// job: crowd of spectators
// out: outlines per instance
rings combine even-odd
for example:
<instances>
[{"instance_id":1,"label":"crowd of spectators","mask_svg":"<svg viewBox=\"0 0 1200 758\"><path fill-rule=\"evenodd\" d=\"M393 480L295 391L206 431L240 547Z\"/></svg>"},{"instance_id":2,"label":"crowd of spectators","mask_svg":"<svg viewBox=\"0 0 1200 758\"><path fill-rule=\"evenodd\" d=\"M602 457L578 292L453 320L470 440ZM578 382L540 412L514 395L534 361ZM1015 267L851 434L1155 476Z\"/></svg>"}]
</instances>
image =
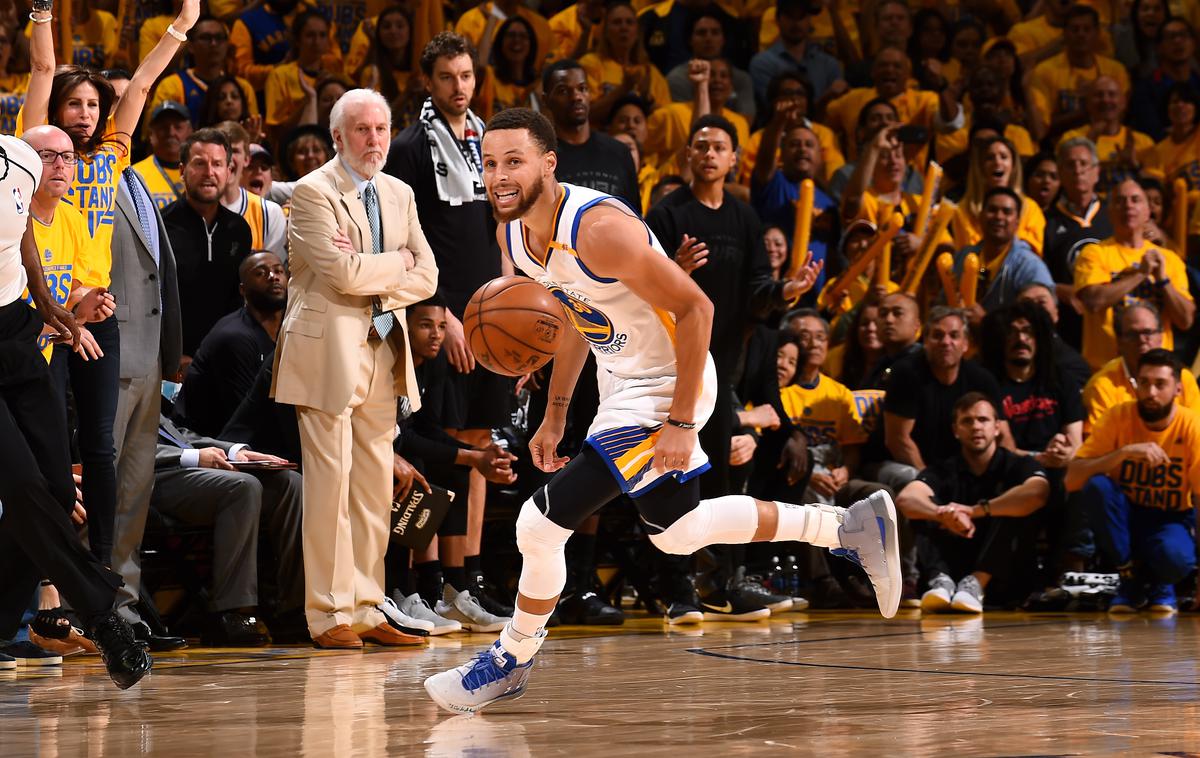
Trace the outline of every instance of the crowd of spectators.
<instances>
[{"instance_id":1,"label":"crowd of spectators","mask_svg":"<svg viewBox=\"0 0 1200 758\"><path fill-rule=\"evenodd\" d=\"M405 328L421 393L421 409L397 408L396 497L437 486L457 493L435 540L423 549L390 546L387 561L388 618L410 635L498 630L511 613L511 536L484 524L543 482L520 445L546 405L544 375L509 381L477 366L461 326L467 299L483 283L508 271L482 182L481 138L491 115L513 106L541 110L557 131L559 180L608 192L629 206L715 304L711 349L720 382L717 410L700 438L714 466L700 481L706 498L737 491L765 499L842 505L886 487L903 515L904 603L927 612L1067 606L1057 577L1068 570L1119 573L1113 612L1175 611L1197 562L1193 498L1200 494L1200 395L1194 373L1200 341L1193 292L1200 283L1200 3L1195 0L943 0L625 0L442 2L438 0L59 0L50 12L0 0L0 128L38 149L45 171L31 206L48 289L85 326L80 351L42 338L57 398L68 408L80 484L75 514L92 555L124 578L119 611L152 650L185 645L162 624L152 579L142 571L151 534L205 530L212 553L197 598L205 643L223 646L305 641L301 477L296 412L271 398L274 351L287 301L290 200L297 181L335 157L329 122L339 96L359 86L378 90L392 107L393 140L384 170L409 185L440 274L436 296L408 310ZM689 599L708 619L751 620L782 609L873 604L850 565L799 544L783 573L777 550L715 548L686 560L657 553L615 505L584 524L568 545L569 581L556 617L566 623L621 624L630 591L652 612ZM27 663L89 648L50 584L29 597L0 586L0 640ZM577 452L596 406L594 364L588 363L572 403L562 454ZM823 269L807 291L793 276L809 255ZM621 560L631 542L646 560Z\"/></svg>"}]
</instances>

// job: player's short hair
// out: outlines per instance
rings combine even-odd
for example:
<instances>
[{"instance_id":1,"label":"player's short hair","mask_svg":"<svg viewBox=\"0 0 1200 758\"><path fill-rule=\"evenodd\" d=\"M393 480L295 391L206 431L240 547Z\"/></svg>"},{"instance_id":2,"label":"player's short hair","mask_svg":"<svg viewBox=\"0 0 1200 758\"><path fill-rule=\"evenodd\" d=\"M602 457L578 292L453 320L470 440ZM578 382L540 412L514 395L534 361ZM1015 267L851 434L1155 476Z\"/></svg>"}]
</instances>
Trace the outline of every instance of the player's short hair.
<instances>
[{"instance_id":1,"label":"player's short hair","mask_svg":"<svg viewBox=\"0 0 1200 758\"><path fill-rule=\"evenodd\" d=\"M439 293L435 292L431 297L416 303L408 307L408 312L411 314L416 308L427 307L437 307L444 308L448 307L444 297Z\"/></svg>"},{"instance_id":2,"label":"player's short hair","mask_svg":"<svg viewBox=\"0 0 1200 758\"><path fill-rule=\"evenodd\" d=\"M441 32L433 37L424 47L421 54L419 64L422 71L427 77L432 75L434 66L437 59L444 57L453 59L465 55L475 58L475 50L472 44L465 36L452 32Z\"/></svg>"},{"instance_id":3,"label":"player's short hair","mask_svg":"<svg viewBox=\"0 0 1200 758\"><path fill-rule=\"evenodd\" d=\"M737 131L733 124L727 119L717 114L707 114L695 120L691 128L688 139L689 146L696 135L700 130L707 128L713 128L722 130L730 137L731 143L731 147L736 151L738 147L738 138Z\"/></svg>"},{"instance_id":4,"label":"player's short hair","mask_svg":"<svg viewBox=\"0 0 1200 758\"><path fill-rule=\"evenodd\" d=\"M549 64L542 70L541 83L543 93L549 93L551 82L556 73L574 70L583 70L582 65L577 61L569 58L557 60Z\"/></svg>"},{"instance_id":5,"label":"player's short hair","mask_svg":"<svg viewBox=\"0 0 1200 758\"><path fill-rule=\"evenodd\" d=\"M1139 372L1143 367L1150 366L1154 367L1165 366L1170 368L1177 382L1181 379L1183 365L1181 361L1170 351L1163 348L1156 348L1148 351L1139 358L1137 368Z\"/></svg>"},{"instance_id":6,"label":"player's short hair","mask_svg":"<svg viewBox=\"0 0 1200 758\"><path fill-rule=\"evenodd\" d=\"M980 403L986 403L992 410L994 418L998 416L996 404L992 399L982 392L974 391L970 391L961 396L955 403L953 407L953 419L956 424L958 417Z\"/></svg>"},{"instance_id":7,"label":"player's short hair","mask_svg":"<svg viewBox=\"0 0 1200 758\"><path fill-rule=\"evenodd\" d=\"M190 151L194 145L199 144L219 145L225 149L227 163L230 159L231 149L229 141L221 131L215 128L209 127L200 129L194 132L186 139L181 147L180 154L181 165L186 166L190 158Z\"/></svg>"},{"instance_id":8,"label":"player's short hair","mask_svg":"<svg viewBox=\"0 0 1200 758\"><path fill-rule=\"evenodd\" d=\"M554 128L550 121L542 114L527 108L508 108L494 115L486 125L485 132L508 130L525 130L529 132L530 136L543 152L553 152L557 150L557 140Z\"/></svg>"}]
</instances>

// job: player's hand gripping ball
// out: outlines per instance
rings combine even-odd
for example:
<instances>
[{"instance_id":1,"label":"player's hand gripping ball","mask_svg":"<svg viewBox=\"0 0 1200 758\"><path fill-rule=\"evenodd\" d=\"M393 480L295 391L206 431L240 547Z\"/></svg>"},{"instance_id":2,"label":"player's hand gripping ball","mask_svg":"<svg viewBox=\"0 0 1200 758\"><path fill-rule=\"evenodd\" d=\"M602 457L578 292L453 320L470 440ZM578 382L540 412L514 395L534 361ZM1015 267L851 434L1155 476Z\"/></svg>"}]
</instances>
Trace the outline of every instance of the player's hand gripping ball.
<instances>
[{"instance_id":1,"label":"player's hand gripping ball","mask_svg":"<svg viewBox=\"0 0 1200 758\"><path fill-rule=\"evenodd\" d=\"M464 334L477 361L490 371L507 376L523 376L542 367L553 358L567 324L562 304L541 285L528 277L506 276L491 280L478 289L466 306L463 321Z\"/></svg>"}]
</instances>

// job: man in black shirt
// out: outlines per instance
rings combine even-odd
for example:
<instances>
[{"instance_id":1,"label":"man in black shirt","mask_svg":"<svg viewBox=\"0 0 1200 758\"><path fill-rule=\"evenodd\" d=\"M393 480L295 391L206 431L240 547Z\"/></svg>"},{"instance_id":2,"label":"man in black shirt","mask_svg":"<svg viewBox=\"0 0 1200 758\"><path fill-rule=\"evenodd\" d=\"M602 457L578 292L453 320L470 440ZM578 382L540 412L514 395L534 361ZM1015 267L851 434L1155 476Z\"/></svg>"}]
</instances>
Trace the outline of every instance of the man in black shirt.
<instances>
[{"instance_id":1,"label":"man in black shirt","mask_svg":"<svg viewBox=\"0 0 1200 758\"><path fill-rule=\"evenodd\" d=\"M420 213L422 225L439 269L438 296L447 304L447 326L443 349L453 369L448 382L444 423L458 439L476 448L487 447L491 429L506 425L510 419L512 381L477 366L463 332L461 320L469 297L486 282L512 270L506 266L495 240L495 224L482 182L481 142L485 124L468 108L476 87L473 47L463 36L447 32L436 35L424 48L420 62L430 96L423 105L419 119L394 139L383 171L411 185ZM481 476L472 475L467 500L470 508L466 562L469 579L479 576L479 553L487 484ZM473 582L471 590L488 609L500 610ZM469 588L454 587L456 593Z\"/></svg>"},{"instance_id":2,"label":"man in black shirt","mask_svg":"<svg viewBox=\"0 0 1200 758\"><path fill-rule=\"evenodd\" d=\"M182 389L176 404L176 414L187 427L205 436L217 437L249 392L266 357L273 353L286 302L288 275L283 263L274 253L263 251L247 257L239 268L240 289L244 299L244 306L220 319L201 343L185 376Z\"/></svg>"},{"instance_id":3,"label":"man in black shirt","mask_svg":"<svg viewBox=\"0 0 1200 758\"><path fill-rule=\"evenodd\" d=\"M1100 161L1095 144L1084 136L1064 140L1057 148L1056 157L1061 183L1060 195L1047 211L1043 247L1045 261L1056 283L1059 301L1074 303L1074 267L1076 259L1084 246L1106 239L1114 234L1106 204L1095 191L1100 179ZM1079 310L1065 308L1057 330L1069 344L1078 347L1081 342L1082 323Z\"/></svg>"},{"instance_id":4,"label":"man in black shirt","mask_svg":"<svg viewBox=\"0 0 1200 758\"><path fill-rule=\"evenodd\" d=\"M930 463L953 457L958 447L953 430L955 402L969 391L981 392L995 404L1000 389L992 375L978 365L963 360L968 346L967 322L962 310L943 306L932 308L926 323L924 351L901 360L893 366L884 404L885 441L893 460L922 470ZM996 423L1004 446L1012 448L1011 435L1002 411Z\"/></svg>"},{"instance_id":5,"label":"man in black shirt","mask_svg":"<svg viewBox=\"0 0 1200 758\"><path fill-rule=\"evenodd\" d=\"M175 256L180 287L180 303L182 326L182 367L185 371L201 341L221 317L241 307L238 270L243 258L251 252L251 229L239 214L224 208L220 202L229 171L230 147L225 136L215 129L201 129L194 133L180 149L183 168L184 197L164 208L162 218Z\"/></svg>"},{"instance_id":6,"label":"man in black shirt","mask_svg":"<svg viewBox=\"0 0 1200 758\"><path fill-rule=\"evenodd\" d=\"M694 177L691 183L666 196L647 216L647 225L664 246L680 245L674 255L676 263L692 276L715 306L710 348L714 360L718 384L714 413L702 430L698 439L713 467L700 478L701 497L716 497L729 491L729 456L734 423L732 388L749 324L769 311L794 302L814 283L820 267L805 268L800 280L772 281L760 223L752 207L729 194L723 185L736 159L737 139L735 127L722 116L707 115L695 120L689 140L688 159ZM707 613L726 604L718 589L701 600ZM807 461L795 468L805 469Z\"/></svg>"},{"instance_id":7,"label":"man in black shirt","mask_svg":"<svg viewBox=\"0 0 1200 758\"><path fill-rule=\"evenodd\" d=\"M641 208L636 169L629 148L608 135L590 128L590 94L584 69L575 60L561 60L548 65L542 73L543 96L558 139L556 178L560 181L587 187L618 197L636 211Z\"/></svg>"},{"instance_id":8,"label":"man in black shirt","mask_svg":"<svg viewBox=\"0 0 1200 758\"><path fill-rule=\"evenodd\" d=\"M902 292L887 294L880 302L877 313L877 327L884 354L871 369L862 386L854 389L887 389L893 366L902 359L921 352L921 345L917 342L920 329L920 306L913 296Z\"/></svg>"},{"instance_id":9,"label":"man in black shirt","mask_svg":"<svg viewBox=\"0 0 1200 758\"><path fill-rule=\"evenodd\" d=\"M1031 541L1037 534L1028 516L1045 505L1050 489L1044 472L1035 459L998 447L997 440L1000 430L996 407L988 397L978 392L967 392L953 404L953 432L959 448L952 456L926 468L900 494L896 504L909 520L931 522L939 528L921 529L917 539L926 571L933 575L920 603L923 613L947 610L980 614L985 590L992 580L1011 573L1016 564L1017 545ZM956 584L952 576L962 577Z\"/></svg>"},{"instance_id":10,"label":"man in black shirt","mask_svg":"<svg viewBox=\"0 0 1200 758\"><path fill-rule=\"evenodd\" d=\"M1041 307L1049 316L1053 330L1051 336L1054 360L1064 374L1080 387L1084 387L1092 375L1092 370L1080 353L1063 339L1057 330L1060 318L1059 304L1055 289L1040 283L1031 283L1018 292L1018 301L1029 301Z\"/></svg>"}]
</instances>

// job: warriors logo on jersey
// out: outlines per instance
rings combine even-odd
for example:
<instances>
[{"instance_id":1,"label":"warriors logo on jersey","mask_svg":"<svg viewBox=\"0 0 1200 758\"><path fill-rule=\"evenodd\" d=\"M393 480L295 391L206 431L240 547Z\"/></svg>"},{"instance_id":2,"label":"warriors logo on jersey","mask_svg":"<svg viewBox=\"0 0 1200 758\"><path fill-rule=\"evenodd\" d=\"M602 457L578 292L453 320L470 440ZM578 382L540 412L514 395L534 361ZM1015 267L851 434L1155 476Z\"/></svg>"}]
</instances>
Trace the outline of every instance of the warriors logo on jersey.
<instances>
[{"instance_id":1,"label":"warriors logo on jersey","mask_svg":"<svg viewBox=\"0 0 1200 758\"><path fill-rule=\"evenodd\" d=\"M589 343L600 346L607 345L613 342L615 333L611 320L603 313L568 293L559 286L551 286L547 288L553 296L562 303L565 311L573 326Z\"/></svg>"}]
</instances>

